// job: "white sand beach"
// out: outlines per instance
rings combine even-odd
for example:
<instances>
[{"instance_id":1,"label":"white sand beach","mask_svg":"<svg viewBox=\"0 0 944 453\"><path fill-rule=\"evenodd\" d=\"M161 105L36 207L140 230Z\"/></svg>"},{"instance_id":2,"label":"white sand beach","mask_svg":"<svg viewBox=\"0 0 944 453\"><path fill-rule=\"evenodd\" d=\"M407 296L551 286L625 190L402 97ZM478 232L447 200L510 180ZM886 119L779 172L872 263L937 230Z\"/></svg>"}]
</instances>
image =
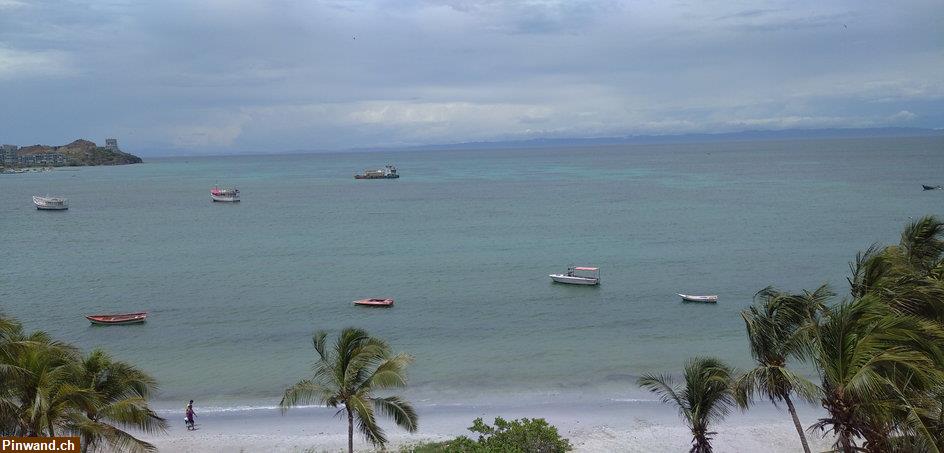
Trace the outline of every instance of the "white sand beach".
<instances>
[{"instance_id":1,"label":"white sand beach","mask_svg":"<svg viewBox=\"0 0 944 453\"><path fill-rule=\"evenodd\" d=\"M466 429L475 417L483 417L489 424L497 415L509 419L525 417L545 418L569 439L577 452L680 452L689 449L691 436L672 409L652 401L615 402L560 406L556 404L457 406L416 405L420 418L420 430L412 435L384 422L390 442L388 451L427 440L443 440L469 433ZM188 432L184 427L182 416L169 416L173 428L165 435L143 437L157 445L161 452L270 452L341 451L346 448L346 426L344 421L335 417L333 409L317 407L295 408L283 415L275 408L244 409L198 413L197 430ZM749 452L782 453L803 451L786 409L778 410L768 403L760 403L756 408L744 413L736 411L714 428L717 432L713 445L718 452ZM807 435L815 452L827 449L831 442L820 437L818 432ZM815 407L800 407L802 421L807 427L819 416ZM374 451L361 437L355 437L355 450Z\"/></svg>"}]
</instances>

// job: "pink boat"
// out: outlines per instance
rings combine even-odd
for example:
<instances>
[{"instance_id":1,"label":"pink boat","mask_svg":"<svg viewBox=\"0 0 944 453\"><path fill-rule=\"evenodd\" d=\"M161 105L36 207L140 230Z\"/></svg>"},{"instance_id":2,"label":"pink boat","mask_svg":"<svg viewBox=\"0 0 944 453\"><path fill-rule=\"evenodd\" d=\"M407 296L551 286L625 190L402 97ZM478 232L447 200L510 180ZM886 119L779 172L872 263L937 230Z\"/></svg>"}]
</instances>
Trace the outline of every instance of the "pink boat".
<instances>
[{"instance_id":1,"label":"pink boat","mask_svg":"<svg viewBox=\"0 0 944 453\"><path fill-rule=\"evenodd\" d=\"M368 299L363 299L354 301L353 304L356 305L376 307L391 307L394 303L394 299L385 299L372 298Z\"/></svg>"}]
</instances>

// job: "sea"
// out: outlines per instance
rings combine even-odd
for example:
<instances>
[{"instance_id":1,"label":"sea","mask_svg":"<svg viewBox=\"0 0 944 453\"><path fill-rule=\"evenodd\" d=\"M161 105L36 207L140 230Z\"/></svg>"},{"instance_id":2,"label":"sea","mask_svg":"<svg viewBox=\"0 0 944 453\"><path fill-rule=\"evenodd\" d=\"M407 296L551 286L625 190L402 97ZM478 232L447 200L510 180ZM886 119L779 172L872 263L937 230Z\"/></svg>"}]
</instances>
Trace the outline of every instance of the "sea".
<instances>
[{"instance_id":1,"label":"sea","mask_svg":"<svg viewBox=\"0 0 944 453\"><path fill-rule=\"evenodd\" d=\"M159 382L158 403L174 404L191 399L220 409L277 405L284 388L311 375L313 333L323 329L331 335L348 326L363 328L413 357L406 394L414 401L444 405L512 398L572 398L586 401L639 397L635 379L643 373L677 374L691 356L716 356L740 368L751 364L740 314L767 285L796 292L830 283L838 301L848 294L848 262L872 244L895 244L905 224L924 215L944 216L944 190L923 191L921 184L944 184L944 137L927 137L456 150L426 150L152 158L139 165L81 168L0 176L0 309L32 330L41 329L87 350L98 347L151 373ZM547 274L565 271L569 265L599 266L602 282L597 288L553 284ZM91 326L85 314L149 311L145 325ZM71 209L63 212L39 211L32 206L31 195L67 196ZM395 180L354 180L355 172L395 164L403 177ZM216 185L239 187L242 201L236 204L211 203L208 191ZM391 309L355 307L352 300L371 297L395 298ZM676 293L720 295L718 304L683 303Z\"/></svg>"}]
</instances>

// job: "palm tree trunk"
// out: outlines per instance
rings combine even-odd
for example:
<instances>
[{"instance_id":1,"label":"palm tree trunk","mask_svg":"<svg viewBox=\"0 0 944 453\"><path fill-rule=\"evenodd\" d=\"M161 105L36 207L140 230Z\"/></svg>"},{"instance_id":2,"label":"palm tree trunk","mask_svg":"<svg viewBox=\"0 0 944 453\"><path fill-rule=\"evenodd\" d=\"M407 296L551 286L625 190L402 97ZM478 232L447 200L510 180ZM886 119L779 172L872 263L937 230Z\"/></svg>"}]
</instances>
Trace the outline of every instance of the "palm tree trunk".
<instances>
[{"instance_id":1,"label":"palm tree trunk","mask_svg":"<svg viewBox=\"0 0 944 453\"><path fill-rule=\"evenodd\" d=\"M793 403L788 394L783 397L788 407L788 409L791 415L796 429L800 438L803 449L805 453L811 453L810 449L801 424L798 418L796 410Z\"/></svg>"},{"instance_id":2,"label":"palm tree trunk","mask_svg":"<svg viewBox=\"0 0 944 453\"><path fill-rule=\"evenodd\" d=\"M346 407L348 422L348 452L353 453L353 415L351 410Z\"/></svg>"}]
</instances>

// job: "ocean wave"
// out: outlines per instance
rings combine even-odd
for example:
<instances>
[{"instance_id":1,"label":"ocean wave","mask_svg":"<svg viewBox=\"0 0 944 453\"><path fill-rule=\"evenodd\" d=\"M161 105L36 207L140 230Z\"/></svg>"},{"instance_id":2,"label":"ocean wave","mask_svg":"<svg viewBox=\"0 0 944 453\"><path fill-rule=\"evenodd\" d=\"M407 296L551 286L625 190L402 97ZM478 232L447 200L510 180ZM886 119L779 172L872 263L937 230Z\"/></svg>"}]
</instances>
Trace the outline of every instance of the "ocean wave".
<instances>
[{"instance_id":1,"label":"ocean wave","mask_svg":"<svg viewBox=\"0 0 944 453\"><path fill-rule=\"evenodd\" d=\"M232 413L245 412L268 411L278 410L281 408L276 405L262 405L258 406L250 405L238 405L234 406L217 406L195 407L196 414L211 413ZM336 409L329 406L321 405L297 405L290 409L326 409L324 408ZM183 410L161 408L154 411L159 414L173 414L183 412Z\"/></svg>"}]
</instances>

